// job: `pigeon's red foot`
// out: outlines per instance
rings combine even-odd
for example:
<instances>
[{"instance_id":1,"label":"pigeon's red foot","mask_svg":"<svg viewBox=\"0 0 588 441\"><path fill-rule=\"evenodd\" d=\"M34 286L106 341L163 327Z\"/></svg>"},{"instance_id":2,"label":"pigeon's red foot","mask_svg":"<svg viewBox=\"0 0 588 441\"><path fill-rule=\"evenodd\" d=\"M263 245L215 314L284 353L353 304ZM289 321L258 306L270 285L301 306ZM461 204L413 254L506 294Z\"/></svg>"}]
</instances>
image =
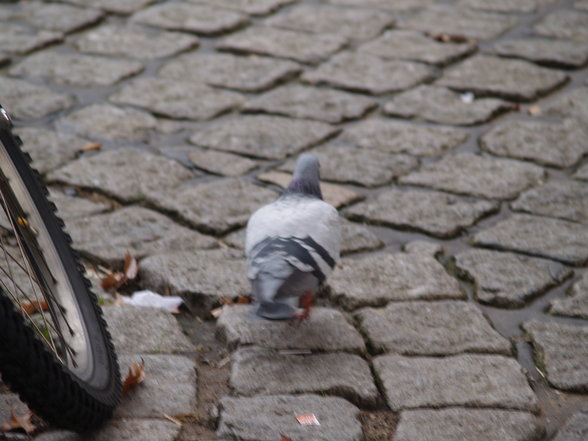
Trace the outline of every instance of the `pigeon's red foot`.
<instances>
[{"instance_id":1,"label":"pigeon's red foot","mask_svg":"<svg viewBox=\"0 0 588 441\"><path fill-rule=\"evenodd\" d=\"M310 316L310 310L314 303L314 297L312 291L306 291L301 297L299 301L299 306L303 309L302 313L294 313L294 319L298 319L297 325L299 325L306 319Z\"/></svg>"}]
</instances>

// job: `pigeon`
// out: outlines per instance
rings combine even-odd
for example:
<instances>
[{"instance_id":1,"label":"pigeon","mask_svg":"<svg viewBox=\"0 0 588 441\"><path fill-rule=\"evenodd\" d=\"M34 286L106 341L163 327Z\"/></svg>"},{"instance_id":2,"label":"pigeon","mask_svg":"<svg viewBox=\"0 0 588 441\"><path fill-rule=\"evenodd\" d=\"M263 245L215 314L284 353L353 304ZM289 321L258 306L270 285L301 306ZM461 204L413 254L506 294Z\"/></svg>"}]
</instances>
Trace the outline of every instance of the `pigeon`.
<instances>
[{"instance_id":1,"label":"pigeon","mask_svg":"<svg viewBox=\"0 0 588 441\"><path fill-rule=\"evenodd\" d=\"M315 293L331 272L339 260L340 250L340 224L338 212L334 207L323 201L319 182L320 176L320 165L317 157L310 153L304 153L298 159L292 180L284 192L273 202L260 208L252 214L247 224L245 246L248 269L248 277L251 281L254 300L254 311L260 317L271 320L293 320L298 319L300 323L309 316Z\"/></svg>"}]
</instances>

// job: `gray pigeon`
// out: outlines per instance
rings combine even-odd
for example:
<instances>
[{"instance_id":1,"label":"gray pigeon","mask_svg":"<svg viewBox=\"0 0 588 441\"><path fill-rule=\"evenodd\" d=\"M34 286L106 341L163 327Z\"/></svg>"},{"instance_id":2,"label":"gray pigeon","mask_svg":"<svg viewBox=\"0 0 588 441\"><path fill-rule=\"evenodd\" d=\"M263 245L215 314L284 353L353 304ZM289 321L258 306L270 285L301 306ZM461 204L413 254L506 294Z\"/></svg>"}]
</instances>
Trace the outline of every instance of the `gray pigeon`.
<instances>
[{"instance_id":1,"label":"gray pigeon","mask_svg":"<svg viewBox=\"0 0 588 441\"><path fill-rule=\"evenodd\" d=\"M256 314L264 318L277 320L297 318L301 321L308 317L315 293L333 269L339 259L340 249L340 223L337 209L323 201L319 183L320 164L316 156L305 152L298 160L292 180L283 194L273 202L257 210L249 220L246 232L246 251L248 266L248 277L251 281Z\"/></svg>"}]
</instances>

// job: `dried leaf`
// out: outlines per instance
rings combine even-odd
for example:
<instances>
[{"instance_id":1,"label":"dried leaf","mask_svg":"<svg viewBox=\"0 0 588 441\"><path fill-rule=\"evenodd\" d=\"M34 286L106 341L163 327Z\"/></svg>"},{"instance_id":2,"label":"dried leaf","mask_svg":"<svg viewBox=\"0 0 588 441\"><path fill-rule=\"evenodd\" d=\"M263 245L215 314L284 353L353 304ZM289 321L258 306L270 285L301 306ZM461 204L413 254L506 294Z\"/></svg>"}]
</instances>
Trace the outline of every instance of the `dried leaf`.
<instances>
[{"instance_id":1,"label":"dried leaf","mask_svg":"<svg viewBox=\"0 0 588 441\"><path fill-rule=\"evenodd\" d=\"M227 296L223 296L224 297L221 297L220 302L223 306L224 305L232 306L234 303L233 299Z\"/></svg>"},{"instance_id":2,"label":"dried leaf","mask_svg":"<svg viewBox=\"0 0 588 441\"><path fill-rule=\"evenodd\" d=\"M101 284L102 288L107 291L116 289L122 285L127 280L125 274L119 272L115 272L111 271L102 279Z\"/></svg>"},{"instance_id":3,"label":"dried leaf","mask_svg":"<svg viewBox=\"0 0 588 441\"><path fill-rule=\"evenodd\" d=\"M143 382L145 378L144 366L145 364L142 358L140 364L133 362L129 368L128 374L123 383L122 390L122 394L125 395L132 390L139 384Z\"/></svg>"},{"instance_id":4,"label":"dried leaf","mask_svg":"<svg viewBox=\"0 0 588 441\"><path fill-rule=\"evenodd\" d=\"M90 151L101 150L102 146L100 143L96 142L92 142L87 144L82 147L82 151L87 152L85 151Z\"/></svg>"},{"instance_id":5,"label":"dried leaf","mask_svg":"<svg viewBox=\"0 0 588 441\"><path fill-rule=\"evenodd\" d=\"M222 311L222 307L218 307L220 308L216 308L212 310L211 309L211 314L214 318L218 318L221 315Z\"/></svg>"},{"instance_id":6,"label":"dried leaf","mask_svg":"<svg viewBox=\"0 0 588 441\"><path fill-rule=\"evenodd\" d=\"M460 35L454 35L443 33L441 34L428 34L428 36L438 41L444 42L459 43L467 43L474 44L477 42L474 40L472 40Z\"/></svg>"},{"instance_id":7,"label":"dried leaf","mask_svg":"<svg viewBox=\"0 0 588 441\"><path fill-rule=\"evenodd\" d=\"M291 441L293 440L289 437L285 435L281 434L280 435L281 438L280 441Z\"/></svg>"},{"instance_id":8,"label":"dried leaf","mask_svg":"<svg viewBox=\"0 0 588 441\"><path fill-rule=\"evenodd\" d=\"M0 433L4 433L13 430L22 429L28 434L32 433L38 428L30 421L33 415L32 411L28 410L25 414L21 414L13 412L11 414L11 420L8 422L3 424L0 430Z\"/></svg>"},{"instance_id":9,"label":"dried leaf","mask_svg":"<svg viewBox=\"0 0 588 441\"><path fill-rule=\"evenodd\" d=\"M298 415L296 417L297 421L302 425L320 425L320 423L314 413L308 413L310 414L306 414Z\"/></svg>"},{"instance_id":10,"label":"dried leaf","mask_svg":"<svg viewBox=\"0 0 588 441\"><path fill-rule=\"evenodd\" d=\"M123 271L128 281L129 280L133 280L137 276L139 267L137 262L135 258L128 252L126 252L124 260Z\"/></svg>"},{"instance_id":11,"label":"dried leaf","mask_svg":"<svg viewBox=\"0 0 588 441\"><path fill-rule=\"evenodd\" d=\"M248 296L243 294L239 294L236 302L238 304L250 304L252 301L251 297Z\"/></svg>"},{"instance_id":12,"label":"dried leaf","mask_svg":"<svg viewBox=\"0 0 588 441\"><path fill-rule=\"evenodd\" d=\"M35 312L46 311L48 310L48 306L45 300L44 299L40 301L36 300L30 301L25 301L21 303L21 307L24 312L29 315L35 313Z\"/></svg>"},{"instance_id":13,"label":"dried leaf","mask_svg":"<svg viewBox=\"0 0 588 441\"><path fill-rule=\"evenodd\" d=\"M540 114L541 110L540 106L536 105L534 105L529 107L528 112L530 115L535 116L539 114Z\"/></svg>"}]
</instances>

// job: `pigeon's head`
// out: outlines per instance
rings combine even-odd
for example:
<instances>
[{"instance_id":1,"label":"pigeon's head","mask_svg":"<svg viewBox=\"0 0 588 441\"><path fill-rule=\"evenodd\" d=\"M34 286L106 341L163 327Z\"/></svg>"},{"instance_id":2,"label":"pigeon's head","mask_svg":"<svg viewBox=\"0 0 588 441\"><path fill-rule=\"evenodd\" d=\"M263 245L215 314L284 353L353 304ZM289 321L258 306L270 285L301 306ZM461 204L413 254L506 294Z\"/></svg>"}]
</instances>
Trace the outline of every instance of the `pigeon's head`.
<instances>
[{"instance_id":1,"label":"pigeon's head","mask_svg":"<svg viewBox=\"0 0 588 441\"><path fill-rule=\"evenodd\" d=\"M298 159L292 180L286 190L309 194L322 199L322 195L320 187L320 166L318 158L313 153L304 153Z\"/></svg>"}]
</instances>

